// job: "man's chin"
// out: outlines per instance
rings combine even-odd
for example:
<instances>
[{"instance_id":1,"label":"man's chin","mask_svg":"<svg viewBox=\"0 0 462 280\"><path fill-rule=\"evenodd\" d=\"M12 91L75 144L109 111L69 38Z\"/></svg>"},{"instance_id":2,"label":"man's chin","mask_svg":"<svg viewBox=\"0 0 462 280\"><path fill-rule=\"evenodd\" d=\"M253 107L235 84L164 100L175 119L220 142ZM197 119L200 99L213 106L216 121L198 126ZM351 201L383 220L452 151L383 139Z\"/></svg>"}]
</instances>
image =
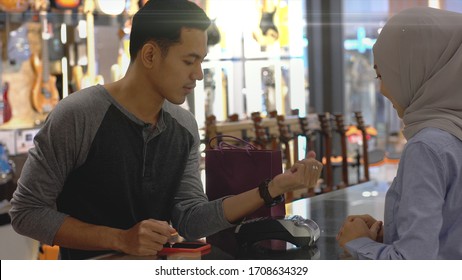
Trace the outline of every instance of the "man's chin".
<instances>
[{"instance_id":1,"label":"man's chin","mask_svg":"<svg viewBox=\"0 0 462 280\"><path fill-rule=\"evenodd\" d=\"M167 102L168 101L173 104L177 105L181 105L186 101L186 97L182 97L184 98L167 98Z\"/></svg>"}]
</instances>

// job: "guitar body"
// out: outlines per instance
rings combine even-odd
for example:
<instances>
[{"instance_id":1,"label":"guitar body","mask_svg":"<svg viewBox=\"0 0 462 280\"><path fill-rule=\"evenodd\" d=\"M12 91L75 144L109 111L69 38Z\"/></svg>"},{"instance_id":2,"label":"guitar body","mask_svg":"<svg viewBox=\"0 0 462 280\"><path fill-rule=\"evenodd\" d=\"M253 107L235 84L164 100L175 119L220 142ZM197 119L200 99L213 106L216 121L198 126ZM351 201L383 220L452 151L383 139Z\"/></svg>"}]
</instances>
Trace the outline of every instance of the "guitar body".
<instances>
[{"instance_id":1,"label":"guitar body","mask_svg":"<svg viewBox=\"0 0 462 280\"><path fill-rule=\"evenodd\" d=\"M0 0L0 9L6 12L15 12L15 13L19 12L23 12L27 10L29 6L29 0Z\"/></svg>"},{"instance_id":2,"label":"guitar body","mask_svg":"<svg viewBox=\"0 0 462 280\"><path fill-rule=\"evenodd\" d=\"M43 70L43 66L39 58L36 54L32 54L30 60L31 58L31 65L35 75L35 78L31 94L31 100L32 106L38 113L45 114L49 113L57 104L59 101L59 92L56 86L56 77L51 75L48 77L44 77Z\"/></svg>"},{"instance_id":3,"label":"guitar body","mask_svg":"<svg viewBox=\"0 0 462 280\"><path fill-rule=\"evenodd\" d=\"M80 0L51 0L51 6L55 8L62 9L74 9L78 8L81 4L82 1Z\"/></svg>"}]
</instances>

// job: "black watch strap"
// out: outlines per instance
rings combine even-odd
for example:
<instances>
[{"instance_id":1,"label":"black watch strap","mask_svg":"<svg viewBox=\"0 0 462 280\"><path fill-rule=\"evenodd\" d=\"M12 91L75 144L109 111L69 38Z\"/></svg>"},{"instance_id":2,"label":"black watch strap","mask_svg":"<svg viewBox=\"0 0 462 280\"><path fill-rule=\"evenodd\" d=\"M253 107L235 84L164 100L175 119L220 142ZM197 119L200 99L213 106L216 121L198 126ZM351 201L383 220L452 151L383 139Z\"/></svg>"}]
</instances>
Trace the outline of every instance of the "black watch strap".
<instances>
[{"instance_id":1,"label":"black watch strap","mask_svg":"<svg viewBox=\"0 0 462 280\"><path fill-rule=\"evenodd\" d=\"M274 198L272 198L268 190L268 186L271 181L272 180L268 179L264 181L258 186L260 196L264 201L266 207L272 207L283 202L284 200L284 196L282 195L280 195Z\"/></svg>"}]
</instances>

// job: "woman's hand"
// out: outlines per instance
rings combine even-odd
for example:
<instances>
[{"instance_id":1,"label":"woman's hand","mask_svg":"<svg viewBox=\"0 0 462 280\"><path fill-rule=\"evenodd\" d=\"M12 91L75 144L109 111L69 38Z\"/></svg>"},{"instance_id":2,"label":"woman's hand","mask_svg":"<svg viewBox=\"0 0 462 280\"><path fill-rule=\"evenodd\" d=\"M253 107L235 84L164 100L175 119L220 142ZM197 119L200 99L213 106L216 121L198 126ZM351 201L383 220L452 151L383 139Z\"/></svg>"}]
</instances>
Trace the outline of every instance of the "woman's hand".
<instances>
[{"instance_id":1,"label":"woman's hand","mask_svg":"<svg viewBox=\"0 0 462 280\"><path fill-rule=\"evenodd\" d=\"M346 218L343 225L339 231L336 238L340 246L343 248L347 242L362 237L367 237L375 241L380 242L383 240L383 223L380 221L375 220L375 219L368 215L354 215Z\"/></svg>"}]
</instances>

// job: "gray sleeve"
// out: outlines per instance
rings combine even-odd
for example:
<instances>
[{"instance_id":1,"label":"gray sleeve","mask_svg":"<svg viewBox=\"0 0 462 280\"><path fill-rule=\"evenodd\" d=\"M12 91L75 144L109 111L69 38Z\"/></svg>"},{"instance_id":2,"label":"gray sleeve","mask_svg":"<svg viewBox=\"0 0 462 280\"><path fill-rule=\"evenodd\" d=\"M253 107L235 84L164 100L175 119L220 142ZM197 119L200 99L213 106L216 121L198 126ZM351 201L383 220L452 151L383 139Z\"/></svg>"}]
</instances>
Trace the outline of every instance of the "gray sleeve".
<instances>
[{"instance_id":1,"label":"gray sleeve","mask_svg":"<svg viewBox=\"0 0 462 280\"><path fill-rule=\"evenodd\" d=\"M233 226L224 218L223 204L221 199L209 202L205 194L200 175L199 165L200 155L200 143L197 123L191 113L182 109L184 113L179 121L185 125L194 137L194 145L189 156L188 161L181 183L175 197L172 219L173 226L179 231L180 235L188 239L195 239L204 237Z\"/></svg>"},{"instance_id":2,"label":"gray sleeve","mask_svg":"<svg viewBox=\"0 0 462 280\"><path fill-rule=\"evenodd\" d=\"M56 210L56 201L62 189L68 174L85 160L87 152L98 126L96 120L101 119L101 108L96 108L101 102L89 102L90 106L77 106L85 97L84 93L74 93L65 99L59 102L58 106L51 112L42 128L34 139L35 147L31 149L19 179L17 188L11 201L12 207L10 211L13 227L18 233L40 241L46 244L52 244L56 233L60 227L66 215ZM96 96L94 90L89 89L87 94Z\"/></svg>"}]
</instances>

